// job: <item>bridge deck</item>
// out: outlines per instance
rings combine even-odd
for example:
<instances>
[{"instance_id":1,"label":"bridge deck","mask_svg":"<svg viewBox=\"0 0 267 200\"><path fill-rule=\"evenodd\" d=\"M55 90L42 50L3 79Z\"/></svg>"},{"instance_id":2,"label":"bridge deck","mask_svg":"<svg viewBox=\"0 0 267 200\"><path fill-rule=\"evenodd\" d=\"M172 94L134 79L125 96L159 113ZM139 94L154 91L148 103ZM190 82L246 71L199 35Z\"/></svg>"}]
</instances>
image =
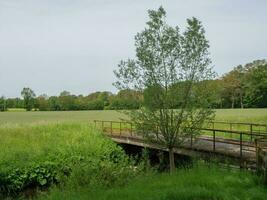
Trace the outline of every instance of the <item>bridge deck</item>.
<instances>
[{"instance_id":1,"label":"bridge deck","mask_svg":"<svg viewBox=\"0 0 267 200\"><path fill-rule=\"evenodd\" d=\"M192 137L184 139L184 143L178 147L173 150L179 154L189 155L208 154L217 154L230 157L237 159L241 161L240 163L245 162L250 162L255 163L257 160L257 151L259 148L257 143L258 139L263 138L267 138L267 125L257 124L244 124L249 127L249 130L233 130L235 124L239 124L241 123L213 122L212 123L212 128L207 127L199 129L202 134L193 139ZM95 120L94 122L96 127L99 127L103 132L109 136L115 141L119 143L123 143L130 144L138 146L147 147L169 151L164 146L158 143L158 141L148 142L144 140L141 136L135 133L135 128L131 122L111 121L101 121ZM229 124L229 130L223 129L219 129L215 127L215 123L224 123ZM255 129L258 127L260 129Z\"/></svg>"},{"instance_id":2,"label":"bridge deck","mask_svg":"<svg viewBox=\"0 0 267 200\"><path fill-rule=\"evenodd\" d=\"M199 153L213 153L227 156L235 158L240 158L240 144L231 142L230 144L224 140L226 139L216 140L215 145L215 149L213 144L212 137L206 136L200 136L191 144L190 138L181 145L181 147L173 149L176 153L190 156L195 155ZM106 134L110 137L116 142L119 143L130 144L143 147L146 147L168 151L164 146L156 143L150 143L145 141L142 137L134 135L124 134L122 135L114 133L112 134ZM242 159L245 161L256 162L256 154L255 147L251 146L246 146L242 148Z\"/></svg>"}]
</instances>

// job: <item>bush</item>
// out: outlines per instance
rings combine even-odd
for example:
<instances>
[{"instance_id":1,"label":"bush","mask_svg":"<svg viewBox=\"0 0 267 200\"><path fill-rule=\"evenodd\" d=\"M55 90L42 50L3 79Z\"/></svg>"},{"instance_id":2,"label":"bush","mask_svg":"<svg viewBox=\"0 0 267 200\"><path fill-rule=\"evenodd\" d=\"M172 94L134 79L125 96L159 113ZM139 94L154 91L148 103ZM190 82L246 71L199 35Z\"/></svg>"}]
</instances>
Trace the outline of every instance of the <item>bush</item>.
<instances>
[{"instance_id":1,"label":"bush","mask_svg":"<svg viewBox=\"0 0 267 200\"><path fill-rule=\"evenodd\" d=\"M11 127L5 126L0 127L0 144L1 148L0 157L0 198L4 196L15 196L28 190L45 189L55 184L64 185L68 185L73 188L83 186L89 187L93 185L109 186L115 184L122 184L134 175L134 173L130 166L130 162L123 150L110 140L106 138L100 132L85 124L64 124L24 126Z\"/></svg>"},{"instance_id":2,"label":"bush","mask_svg":"<svg viewBox=\"0 0 267 200\"><path fill-rule=\"evenodd\" d=\"M133 99L124 99L114 98L116 99L112 99L108 108L108 109L113 110L120 110L127 109L125 110L139 109L141 105L141 102L137 100Z\"/></svg>"}]
</instances>

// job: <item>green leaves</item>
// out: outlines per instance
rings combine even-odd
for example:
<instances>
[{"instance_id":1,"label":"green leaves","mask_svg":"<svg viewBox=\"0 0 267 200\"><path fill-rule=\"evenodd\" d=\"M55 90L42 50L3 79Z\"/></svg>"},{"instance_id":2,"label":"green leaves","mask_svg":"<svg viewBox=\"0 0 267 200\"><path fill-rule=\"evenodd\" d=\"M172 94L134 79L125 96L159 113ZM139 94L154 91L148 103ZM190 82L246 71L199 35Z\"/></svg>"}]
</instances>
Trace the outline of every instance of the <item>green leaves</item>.
<instances>
[{"instance_id":1,"label":"green leaves","mask_svg":"<svg viewBox=\"0 0 267 200\"><path fill-rule=\"evenodd\" d=\"M9 129L1 128L0 134L5 135L5 139L0 140L0 145L3 151L9 153L8 157L0 153L0 198L3 196L15 196L27 190L46 189L53 185L68 185L72 188L81 186L79 184L87 184L87 187L93 186L90 184L101 184L110 185L116 182L123 182L129 180L128 177L132 177L135 173L129 168L130 162L128 158L124 153L123 150L110 140L105 138L100 132L85 124L80 124L62 123L64 124L45 125L14 127ZM22 155L13 162L16 154ZM24 142L28 146L19 146ZM12 145L12 149L4 148ZM104 176L105 180L101 180Z\"/></svg>"},{"instance_id":2,"label":"green leaves","mask_svg":"<svg viewBox=\"0 0 267 200\"><path fill-rule=\"evenodd\" d=\"M136 59L129 59L126 61L121 61L117 69L114 73L118 80L114 84L118 89L126 88L130 88L142 90L149 86L158 85L163 88L167 88L182 81L193 81L195 82L214 78L214 74L210 66L211 62L208 49L209 45L207 40L205 37L205 31L200 21L195 18L189 19L187 21L187 28L183 34L180 33L178 27L172 27L166 23L166 11L161 7L157 10L148 10L150 20L147 23L147 27L142 32L138 33L135 38L136 54Z\"/></svg>"},{"instance_id":3,"label":"green leaves","mask_svg":"<svg viewBox=\"0 0 267 200\"><path fill-rule=\"evenodd\" d=\"M202 126L203 121L211 116L210 102L205 99L209 99L210 93L207 89L205 80L209 80L215 77L211 65L211 61L209 57L209 46L208 41L205 36L205 31L200 21L193 17L187 20L187 27L184 33L180 33L179 28L170 26L166 22L166 11L161 7L157 10L148 10L149 18L150 18L145 29L136 35L135 39L136 53L136 60L121 61L118 67L118 70L114 72L118 80L115 84L119 89L123 88L138 89L144 92L144 108L131 112L130 116L135 125L148 140L157 139L171 150L176 145L180 145L186 136L197 133L192 129L187 129L188 124L198 128Z\"/></svg>"},{"instance_id":4,"label":"green leaves","mask_svg":"<svg viewBox=\"0 0 267 200\"><path fill-rule=\"evenodd\" d=\"M35 94L33 90L29 88L23 88L23 91L22 89L21 94L24 99L24 104L26 105L24 105L26 110L29 111L33 108L34 104L34 99L36 95Z\"/></svg>"},{"instance_id":5,"label":"green leaves","mask_svg":"<svg viewBox=\"0 0 267 200\"><path fill-rule=\"evenodd\" d=\"M246 74L245 75L245 81L246 93L245 100L248 105L254 107L267 107L267 64L263 65L261 65L250 68Z\"/></svg>"}]
</instances>

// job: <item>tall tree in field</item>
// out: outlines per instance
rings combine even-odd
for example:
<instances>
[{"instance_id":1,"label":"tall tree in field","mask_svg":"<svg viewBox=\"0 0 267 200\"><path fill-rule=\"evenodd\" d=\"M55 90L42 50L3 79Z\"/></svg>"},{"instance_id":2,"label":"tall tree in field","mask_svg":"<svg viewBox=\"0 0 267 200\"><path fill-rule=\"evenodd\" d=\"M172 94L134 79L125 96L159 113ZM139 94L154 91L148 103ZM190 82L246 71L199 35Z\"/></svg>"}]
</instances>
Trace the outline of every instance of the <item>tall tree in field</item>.
<instances>
[{"instance_id":1,"label":"tall tree in field","mask_svg":"<svg viewBox=\"0 0 267 200\"><path fill-rule=\"evenodd\" d=\"M205 32L201 22L194 18L187 20L187 27L184 33L181 34L178 27L171 27L165 22L166 14L164 9L161 7L157 10L148 10L150 20L148 21L145 30L137 34L135 38L136 54L136 59L130 59L126 61L121 61L115 74L118 80L113 84L119 89L134 89L144 92L144 105L141 109L128 112L135 125L146 138L150 140L156 140L166 146L169 150L170 171L172 172L175 168L174 155L174 147L181 145L185 141L187 137L199 134L198 128L202 126L205 120L209 119L213 116L213 112L210 108L210 97L213 92L207 89L207 81L202 81L212 79L214 74L210 66L211 62L208 51L209 45L204 34ZM179 109L173 109L175 105L179 105Z\"/></svg>"},{"instance_id":2,"label":"tall tree in field","mask_svg":"<svg viewBox=\"0 0 267 200\"><path fill-rule=\"evenodd\" d=\"M246 98L247 103L251 106L249 107L267 108L267 64L263 64L265 65L252 66L254 67L249 68L247 73L245 77L246 82L245 83L247 91Z\"/></svg>"},{"instance_id":3,"label":"tall tree in field","mask_svg":"<svg viewBox=\"0 0 267 200\"><path fill-rule=\"evenodd\" d=\"M48 99L49 99L48 95L44 94L41 95L36 98L36 105L38 106L36 106L39 110L40 111L48 111L49 109L49 104Z\"/></svg>"},{"instance_id":4,"label":"tall tree in field","mask_svg":"<svg viewBox=\"0 0 267 200\"><path fill-rule=\"evenodd\" d=\"M224 94L227 99L227 97L230 99L231 103L231 108L234 108L236 103L239 102L240 104L240 108L243 108L243 101L245 93L245 90L243 82L244 74L244 68L241 66L243 65L240 65L234 68L234 69L223 76L222 78L224 89Z\"/></svg>"},{"instance_id":5,"label":"tall tree in field","mask_svg":"<svg viewBox=\"0 0 267 200\"><path fill-rule=\"evenodd\" d=\"M29 111L34 107L34 103L35 97L36 96L33 90L29 88L23 88L23 91L22 89L21 94L24 100L24 106L27 111Z\"/></svg>"},{"instance_id":6,"label":"tall tree in field","mask_svg":"<svg viewBox=\"0 0 267 200\"><path fill-rule=\"evenodd\" d=\"M6 103L6 99L3 95L1 98L0 96L0 111L6 111L7 109Z\"/></svg>"}]
</instances>

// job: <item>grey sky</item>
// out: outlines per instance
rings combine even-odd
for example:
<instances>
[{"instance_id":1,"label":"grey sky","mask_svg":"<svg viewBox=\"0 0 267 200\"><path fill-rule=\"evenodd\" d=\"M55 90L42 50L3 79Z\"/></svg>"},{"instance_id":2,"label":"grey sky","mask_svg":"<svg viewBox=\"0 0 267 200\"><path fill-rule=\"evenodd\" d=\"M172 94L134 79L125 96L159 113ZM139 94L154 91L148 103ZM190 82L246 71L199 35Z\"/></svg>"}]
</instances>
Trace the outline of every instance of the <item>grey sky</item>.
<instances>
[{"instance_id":1,"label":"grey sky","mask_svg":"<svg viewBox=\"0 0 267 200\"><path fill-rule=\"evenodd\" d=\"M217 73L221 74L227 72L234 66L258 59L267 58L267 0L220 0L189 0L185 1L179 0L112 0L0 0L0 94L9 97L20 96L21 89L25 86L31 87L38 95L44 93L55 95L64 89L76 94L87 94L94 91L102 90L116 91L112 84L114 80L113 71L116 67L119 60L134 56L134 35L143 29L147 20L147 9L156 9L161 5L166 9L168 22L173 25L178 25L183 29L187 18L194 16L201 20L206 30L206 36L210 42L213 64Z\"/></svg>"}]
</instances>

